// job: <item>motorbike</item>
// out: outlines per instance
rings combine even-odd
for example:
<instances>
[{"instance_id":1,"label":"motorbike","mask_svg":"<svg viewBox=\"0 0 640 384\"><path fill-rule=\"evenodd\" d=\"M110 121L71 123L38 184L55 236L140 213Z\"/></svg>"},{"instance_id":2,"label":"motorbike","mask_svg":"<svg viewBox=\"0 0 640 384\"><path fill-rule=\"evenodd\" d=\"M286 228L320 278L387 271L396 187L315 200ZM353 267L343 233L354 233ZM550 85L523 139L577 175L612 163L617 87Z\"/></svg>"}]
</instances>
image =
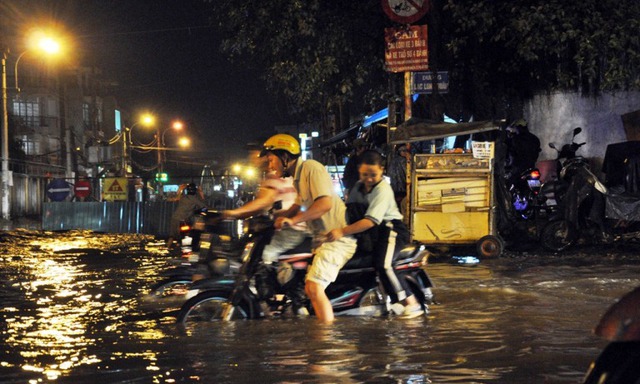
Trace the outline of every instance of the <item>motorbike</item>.
<instances>
[{"instance_id":1,"label":"motorbike","mask_svg":"<svg viewBox=\"0 0 640 384\"><path fill-rule=\"evenodd\" d=\"M202 209L195 212L191 220L180 223L180 257L177 261L177 265L163 273L164 278L159 282L153 285L150 290L150 295L156 298L174 298L183 299L190 290L192 295L201 289L206 289L207 279L215 278L217 279L234 275L239 271L242 248L242 222L238 220L223 220L220 212L213 210Z\"/></svg>"},{"instance_id":2,"label":"motorbike","mask_svg":"<svg viewBox=\"0 0 640 384\"><path fill-rule=\"evenodd\" d=\"M586 164L586 160L582 156L578 156L577 151L587 142L577 143L576 138L582 131L582 127L577 127L573 129L571 142L563 145L559 148L553 143L549 143L549 147L557 151L556 162L556 179L544 183L541 187L540 193L545 205L546 209L551 212L556 214L562 210L557 203L561 202L570 182L568 178L572 175L571 172L562 172L564 168L570 167L577 162ZM560 177L561 173L566 177Z\"/></svg>"},{"instance_id":3,"label":"motorbike","mask_svg":"<svg viewBox=\"0 0 640 384\"><path fill-rule=\"evenodd\" d=\"M511 196L511 202L516 214L519 219L529 219L533 217L536 211L536 208L540 205L539 198L541 189L540 172L537 168L530 168L520 173L518 177L511 185L509 189Z\"/></svg>"},{"instance_id":4,"label":"motorbike","mask_svg":"<svg viewBox=\"0 0 640 384\"><path fill-rule=\"evenodd\" d=\"M591 364L586 374L583 384L640 384L640 286L624 296L607 310L594 330L595 334L610 342Z\"/></svg>"},{"instance_id":5,"label":"motorbike","mask_svg":"<svg viewBox=\"0 0 640 384\"><path fill-rule=\"evenodd\" d=\"M632 214L637 210L639 198L616 193L602 183L590 169L586 161L573 159L565 164L561 172L560 179L569 180L569 184L565 193L559 203L562 208L562 216L549 222L542 231L541 244L545 249L556 252L562 251L570 247L582 239L588 239L597 243L609 244L618 241L640 241L640 213ZM620 216L618 212L631 212L630 215Z\"/></svg>"},{"instance_id":6,"label":"motorbike","mask_svg":"<svg viewBox=\"0 0 640 384\"><path fill-rule=\"evenodd\" d=\"M222 279L213 282L209 289L202 291L184 303L177 316L177 324L184 326L190 322L244 319L256 319L268 317L284 317L290 314L305 312L312 313L313 309L304 294L304 280L307 268L312 262L313 255L310 250L310 243L299 246L280 255L276 277L272 279L263 279L262 251L274 232L272 219L258 216L248 220L250 239L246 243L242 256L242 265L234 280ZM389 314L392 309L389 298L384 292L373 267L371 255L357 252L341 270L335 282L329 285L326 291L336 315L365 315L372 316ZM429 253L423 245L412 245L402 250L394 262L394 268L399 277L405 278L426 314L433 299L432 282L424 269ZM264 284L272 284L265 290Z\"/></svg>"}]
</instances>

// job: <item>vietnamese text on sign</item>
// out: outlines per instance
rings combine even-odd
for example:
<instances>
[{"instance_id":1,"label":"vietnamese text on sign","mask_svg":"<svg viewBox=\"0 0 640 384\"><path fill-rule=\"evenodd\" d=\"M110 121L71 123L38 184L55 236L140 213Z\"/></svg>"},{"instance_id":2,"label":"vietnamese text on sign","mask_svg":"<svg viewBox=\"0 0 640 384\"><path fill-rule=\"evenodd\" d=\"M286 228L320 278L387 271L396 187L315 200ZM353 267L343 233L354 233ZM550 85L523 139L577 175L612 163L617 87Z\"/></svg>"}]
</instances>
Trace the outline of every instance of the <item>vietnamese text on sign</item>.
<instances>
[{"instance_id":1,"label":"vietnamese text on sign","mask_svg":"<svg viewBox=\"0 0 640 384\"><path fill-rule=\"evenodd\" d=\"M394 72L423 71L428 69L427 29L426 25L422 26L415 26L385 29L385 66L387 71Z\"/></svg>"},{"instance_id":2,"label":"vietnamese text on sign","mask_svg":"<svg viewBox=\"0 0 640 384\"><path fill-rule=\"evenodd\" d=\"M412 75L413 80L411 85L412 93L417 94L429 94L433 92L433 72L414 72ZM436 75L436 86L440 94L441 93L448 93L449 84L448 71L439 71Z\"/></svg>"}]
</instances>

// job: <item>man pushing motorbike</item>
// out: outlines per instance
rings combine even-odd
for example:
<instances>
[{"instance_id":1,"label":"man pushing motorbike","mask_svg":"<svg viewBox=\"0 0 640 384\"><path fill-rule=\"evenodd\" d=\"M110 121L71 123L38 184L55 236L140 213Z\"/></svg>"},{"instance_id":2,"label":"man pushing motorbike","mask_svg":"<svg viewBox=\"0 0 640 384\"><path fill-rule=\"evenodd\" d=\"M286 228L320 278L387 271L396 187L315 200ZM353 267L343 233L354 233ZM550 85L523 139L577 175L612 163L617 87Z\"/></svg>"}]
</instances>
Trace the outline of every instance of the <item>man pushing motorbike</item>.
<instances>
[{"instance_id":1,"label":"man pushing motorbike","mask_svg":"<svg viewBox=\"0 0 640 384\"><path fill-rule=\"evenodd\" d=\"M333 309L325 290L330 283L334 282L340 269L351 259L356 249L356 239L351 236L345 236L333 242L325 242L327 234L334 229L346 227L346 206L334 190L330 176L322 164L314 160L300 160L300 145L295 138L286 134L277 134L268 139L264 144L263 154L267 157L270 169L282 166L286 175L293 175L293 183L298 195L295 204L275 220L276 230L306 222L314 235L314 260L306 275L305 291L310 300L318 320L324 323L331 323L334 319Z\"/></svg>"}]
</instances>

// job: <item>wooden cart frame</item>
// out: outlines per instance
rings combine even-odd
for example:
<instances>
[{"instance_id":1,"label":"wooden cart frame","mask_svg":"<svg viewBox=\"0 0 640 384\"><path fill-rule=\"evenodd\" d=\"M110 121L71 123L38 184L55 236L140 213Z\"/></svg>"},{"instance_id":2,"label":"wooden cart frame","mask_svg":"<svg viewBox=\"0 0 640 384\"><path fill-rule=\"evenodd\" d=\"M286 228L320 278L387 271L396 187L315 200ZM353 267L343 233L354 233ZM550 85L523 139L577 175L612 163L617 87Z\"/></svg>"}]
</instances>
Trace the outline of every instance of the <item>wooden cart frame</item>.
<instances>
[{"instance_id":1,"label":"wooden cart frame","mask_svg":"<svg viewBox=\"0 0 640 384\"><path fill-rule=\"evenodd\" d=\"M479 257L495 257L500 255L504 248L504 242L497 233L493 157L489 156L475 156L471 152L457 154L414 154L410 169L408 221L413 241L429 245L455 246L460 245L475 245ZM431 124L423 123L402 125L390 137L390 144L396 144L428 140L499 129L498 125L492 122L478 122L474 123L448 124L444 123Z\"/></svg>"}]
</instances>

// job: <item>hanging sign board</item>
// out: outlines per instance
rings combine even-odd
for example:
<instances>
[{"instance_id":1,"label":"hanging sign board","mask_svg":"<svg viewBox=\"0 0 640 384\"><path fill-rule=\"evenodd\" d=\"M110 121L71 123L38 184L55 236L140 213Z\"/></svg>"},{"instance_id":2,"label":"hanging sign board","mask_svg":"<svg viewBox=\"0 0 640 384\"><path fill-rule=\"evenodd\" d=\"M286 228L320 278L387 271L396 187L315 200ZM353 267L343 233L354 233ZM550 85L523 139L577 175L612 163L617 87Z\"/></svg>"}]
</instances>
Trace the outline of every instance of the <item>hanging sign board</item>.
<instances>
[{"instance_id":1,"label":"hanging sign board","mask_svg":"<svg viewBox=\"0 0 640 384\"><path fill-rule=\"evenodd\" d=\"M104 178L103 201L126 201L128 194L128 185L127 178Z\"/></svg>"},{"instance_id":2,"label":"hanging sign board","mask_svg":"<svg viewBox=\"0 0 640 384\"><path fill-rule=\"evenodd\" d=\"M428 70L427 27L428 26L414 26L394 28L385 28L385 69L390 72L399 72L424 71Z\"/></svg>"},{"instance_id":3,"label":"hanging sign board","mask_svg":"<svg viewBox=\"0 0 640 384\"><path fill-rule=\"evenodd\" d=\"M429 0L381 0L382 6L385 13L391 20L404 24L409 24L417 21L423 17L427 12L429 8Z\"/></svg>"}]
</instances>

